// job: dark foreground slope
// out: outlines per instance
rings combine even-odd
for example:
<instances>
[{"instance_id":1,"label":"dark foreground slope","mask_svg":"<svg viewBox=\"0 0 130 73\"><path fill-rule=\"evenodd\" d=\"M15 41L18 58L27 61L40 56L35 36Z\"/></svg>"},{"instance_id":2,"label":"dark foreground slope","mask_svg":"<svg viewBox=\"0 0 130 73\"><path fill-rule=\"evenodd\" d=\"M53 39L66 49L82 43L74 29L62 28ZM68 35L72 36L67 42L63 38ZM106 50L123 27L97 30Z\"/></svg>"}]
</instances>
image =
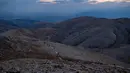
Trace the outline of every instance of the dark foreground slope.
<instances>
[{"instance_id":1,"label":"dark foreground slope","mask_svg":"<svg viewBox=\"0 0 130 73\"><path fill-rule=\"evenodd\" d=\"M43 73L41 72L51 73L55 72L56 73L63 73L61 72L67 73L71 72L72 73L81 73L85 72L92 73L96 72L105 73L109 72L109 73L113 72L114 73L118 73L122 72L129 73L130 71L129 69L126 69L130 66L129 65L118 61L108 56L94 52L87 51L80 48L68 46L63 44L55 43L47 41L42 41L35 38L31 38L26 36L1 36L0 39L0 72L3 73L17 72L18 73L33 73L38 72Z\"/></svg>"},{"instance_id":2,"label":"dark foreground slope","mask_svg":"<svg viewBox=\"0 0 130 73\"><path fill-rule=\"evenodd\" d=\"M43 41L33 38L32 38L25 36L19 36L15 37L14 35L14 37L10 36L12 37L1 36L0 43L1 48L0 51L1 54L0 59L3 60L13 59L22 58L43 58L43 59L47 57L47 58L51 58L53 59L57 58L57 53L62 57L66 57L74 59L84 60L85 61L89 61L100 62L108 64L115 64L125 66L125 63L120 62L110 57L103 55L102 55L98 53L90 52L86 50L84 50L80 48L68 46L63 44L55 43L47 41Z\"/></svg>"}]
</instances>

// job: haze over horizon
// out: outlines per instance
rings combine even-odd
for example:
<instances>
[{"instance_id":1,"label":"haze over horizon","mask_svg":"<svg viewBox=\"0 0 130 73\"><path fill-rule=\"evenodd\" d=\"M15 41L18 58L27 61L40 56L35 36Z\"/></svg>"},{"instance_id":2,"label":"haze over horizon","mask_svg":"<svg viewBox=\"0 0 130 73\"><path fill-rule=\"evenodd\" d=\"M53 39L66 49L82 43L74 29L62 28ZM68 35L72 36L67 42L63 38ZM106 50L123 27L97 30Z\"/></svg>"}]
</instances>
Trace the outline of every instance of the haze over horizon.
<instances>
[{"instance_id":1,"label":"haze over horizon","mask_svg":"<svg viewBox=\"0 0 130 73\"><path fill-rule=\"evenodd\" d=\"M130 18L130 0L10 0L12 1L5 0L1 0L0 3L0 16L5 17L22 17L39 18L40 16L40 20L43 17L49 17L47 18L57 17L61 17L68 18L80 16L91 16L107 18L120 18L125 17Z\"/></svg>"}]
</instances>

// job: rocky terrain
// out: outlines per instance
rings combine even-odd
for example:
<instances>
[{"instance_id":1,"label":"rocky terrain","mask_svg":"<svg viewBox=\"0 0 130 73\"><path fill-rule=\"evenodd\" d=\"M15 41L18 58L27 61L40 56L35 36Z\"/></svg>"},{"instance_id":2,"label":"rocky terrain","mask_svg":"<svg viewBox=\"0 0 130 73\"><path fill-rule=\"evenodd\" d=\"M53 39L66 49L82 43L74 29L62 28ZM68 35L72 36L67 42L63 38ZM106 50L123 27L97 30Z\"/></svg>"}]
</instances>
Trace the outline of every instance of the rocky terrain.
<instances>
[{"instance_id":1,"label":"rocky terrain","mask_svg":"<svg viewBox=\"0 0 130 73\"><path fill-rule=\"evenodd\" d=\"M130 71L129 69L130 65L129 43L130 35L129 37L130 29L129 25L130 23L130 19L126 18L112 19L101 18L89 17L81 17L77 18L71 19L61 22L52 23L35 21L31 22L33 20L12 20L14 21L2 20L0 22L0 28L2 28L0 32L0 73L129 73ZM16 26L19 24L17 23L24 24L24 26ZM25 23L26 23L30 24L26 26Z\"/></svg>"},{"instance_id":2,"label":"rocky terrain","mask_svg":"<svg viewBox=\"0 0 130 73\"><path fill-rule=\"evenodd\" d=\"M105 73L109 73L113 72L116 73L124 72L129 73L130 70L126 68L129 68L129 65L114 59L114 58L109 57L99 53L93 52L88 51L81 48L74 47L65 45L63 44L55 43L47 41L42 41L35 38L31 38L26 36L1 36L0 39L0 47L1 45L0 54L0 69L1 73L9 73L13 72L20 73L33 73L37 72L42 73L42 72L51 73L85 73L83 72L94 73L98 72Z\"/></svg>"},{"instance_id":3,"label":"rocky terrain","mask_svg":"<svg viewBox=\"0 0 130 73\"><path fill-rule=\"evenodd\" d=\"M0 49L1 55L1 60L3 60L13 59L20 58L47 58L45 57L50 58L48 57L52 58L56 58L57 54L57 53L62 57L82 60L87 61L93 61L98 62L96 61L108 64L116 64L120 65L125 66L125 63L119 62L119 61L112 58L108 56L102 55L98 53L91 52L80 48L69 46L63 44L50 42L48 41L42 41L34 38L30 38L25 36L13 37L5 36L1 36L0 42L1 50Z\"/></svg>"},{"instance_id":4,"label":"rocky terrain","mask_svg":"<svg viewBox=\"0 0 130 73\"><path fill-rule=\"evenodd\" d=\"M17 60L13 60L5 61L0 63L0 72L3 73L13 73L11 72L16 73L129 73L130 71L129 69L126 69L118 66L112 65L108 65L99 63L91 62L73 61L61 60L56 60L40 59L15 59Z\"/></svg>"}]
</instances>

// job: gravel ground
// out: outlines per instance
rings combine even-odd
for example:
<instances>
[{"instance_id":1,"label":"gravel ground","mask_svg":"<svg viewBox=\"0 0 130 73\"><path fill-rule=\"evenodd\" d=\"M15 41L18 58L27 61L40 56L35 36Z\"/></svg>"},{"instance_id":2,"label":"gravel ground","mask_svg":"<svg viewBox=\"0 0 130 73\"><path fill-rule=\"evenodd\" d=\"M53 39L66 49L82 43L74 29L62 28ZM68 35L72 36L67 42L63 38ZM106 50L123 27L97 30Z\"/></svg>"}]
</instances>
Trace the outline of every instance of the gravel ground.
<instances>
[{"instance_id":1,"label":"gravel ground","mask_svg":"<svg viewBox=\"0 0 130 73\"><path fill-rule=\"evenodd\" d=\"M75 61L59 60L55 60L39 59L14 59L16 60L12 60L1 62L0 65L0 73L130 73L130 70L125 68L113 65L108 65L100 63L91 62L87 61L89 62Z\"/></svg>"}]
</instances>

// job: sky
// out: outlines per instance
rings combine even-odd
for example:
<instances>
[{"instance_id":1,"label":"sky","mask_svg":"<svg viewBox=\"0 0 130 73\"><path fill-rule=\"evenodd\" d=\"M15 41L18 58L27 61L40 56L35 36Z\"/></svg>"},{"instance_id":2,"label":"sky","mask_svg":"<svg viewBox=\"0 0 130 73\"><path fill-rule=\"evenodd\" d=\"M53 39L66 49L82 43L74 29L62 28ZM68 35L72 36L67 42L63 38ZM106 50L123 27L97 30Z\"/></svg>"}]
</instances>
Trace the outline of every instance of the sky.
<instances>
[{"instance_id":1,"label":"sky","mask_svg":"<svg viewBox=\"0 0 130 73\"><path fill-rule=\"evenodd\" d=\"M40 16L70 16L74 16L78 15L78 16L82 15L83 16L85 15L99 17L113 18L126 17L130 17L130 0L0 0L0 15L2 16L6 15L15 16L35 16L33 17Z\"/></svg>"}]
</instances>

